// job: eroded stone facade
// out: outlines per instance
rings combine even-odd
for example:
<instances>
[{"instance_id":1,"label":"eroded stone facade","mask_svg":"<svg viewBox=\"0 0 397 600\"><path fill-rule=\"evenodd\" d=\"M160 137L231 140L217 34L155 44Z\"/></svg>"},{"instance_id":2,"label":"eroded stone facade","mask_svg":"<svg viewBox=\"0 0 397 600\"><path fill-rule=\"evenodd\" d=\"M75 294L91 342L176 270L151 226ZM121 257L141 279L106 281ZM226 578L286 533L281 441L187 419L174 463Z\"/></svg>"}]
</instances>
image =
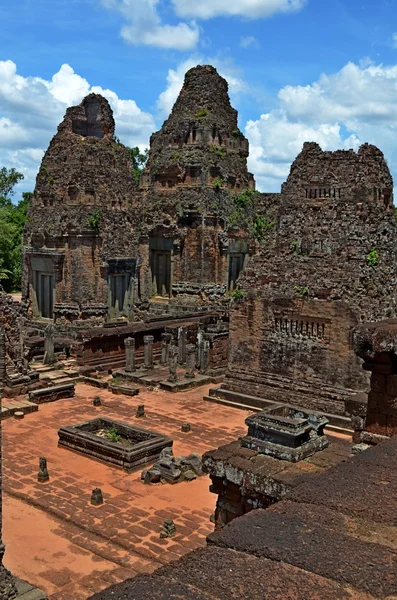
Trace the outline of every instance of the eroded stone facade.
<instances>
[{"instance_id":1,"label":"eroded stone facade","mask_svg":"<svg viewBox=\"0 0 397 600\"><path fill-rule=\"evenodd\" d=\"M343 397L355 390L364 389L368 380L352 347L352 328L361 322L378 320L396 313L396 224L391 206L393 182L382 153L376 147L366 144L357 151L323 152L316 143L306 143L291 168L290 175L282 187L279 203L270 203L268 212L271 225L265 233L260 251L250 260L239 282L244 298L235 304L231 317L231 341L226 388L246 394L338 414L344 414Z\"/></svg>"},{"instance_id":2,"label":"eroded stone facade","mask_svg":"<svg viewBox=\"0 0 397 600\"><path fill-rule=\"evenodd\" d=\"M246 226L238 227L232 218L235 209L233 192L255 188L253 177L247 170L248 142L238 128L237 113L230 105L227 82L212 67L204 66L190 70L170 117L159 131L152 136L149 160L138 189L132 177L132 161L129 151L114 137L114 120L108 102L99 95L89 94L79 106L69 108L45 155L38 176L25 232L23 293L30 301L30 314L34 321L53 320L58 325L100 324L121 319L129 322L148 318L151 298L156 298L152 312L159 314L172 312L172 305L181 306L216 305L226 298L229 289L233 289L246 258L255 248Z\"/></svg>"}]
</instances>

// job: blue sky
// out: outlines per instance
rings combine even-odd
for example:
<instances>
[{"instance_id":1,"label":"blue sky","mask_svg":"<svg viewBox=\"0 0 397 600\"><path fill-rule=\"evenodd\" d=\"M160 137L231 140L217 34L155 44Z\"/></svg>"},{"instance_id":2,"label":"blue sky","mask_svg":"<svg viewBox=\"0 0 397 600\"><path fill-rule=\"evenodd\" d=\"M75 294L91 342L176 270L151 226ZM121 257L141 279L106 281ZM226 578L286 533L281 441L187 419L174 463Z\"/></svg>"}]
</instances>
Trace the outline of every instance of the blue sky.
<instances>
[{"instance_id":1,"label":"blue sky","mask_svg":"<svg viewBox=\"0 0 397 600\"><path fill-rule=\"evenodd\" d=\"M250 139L251 155L249 164L262 191L277 191L288 174L290 164L306 140L315 140L325 149L357 147L365 141L377 144L384 152L396 181L397 173L397 0L51 0L2 0L0 7L0 165L14 166L26 175L18 191L33 189L35 176L43 153L68 105L78 103L91 89L105 94L114 109L118 136L128 145L146 146L151 132L160 127L180 89L185 71L195 64L211 63L229 80L232 102L239 111L240 127Z\"/></svg>"}]
</instances>

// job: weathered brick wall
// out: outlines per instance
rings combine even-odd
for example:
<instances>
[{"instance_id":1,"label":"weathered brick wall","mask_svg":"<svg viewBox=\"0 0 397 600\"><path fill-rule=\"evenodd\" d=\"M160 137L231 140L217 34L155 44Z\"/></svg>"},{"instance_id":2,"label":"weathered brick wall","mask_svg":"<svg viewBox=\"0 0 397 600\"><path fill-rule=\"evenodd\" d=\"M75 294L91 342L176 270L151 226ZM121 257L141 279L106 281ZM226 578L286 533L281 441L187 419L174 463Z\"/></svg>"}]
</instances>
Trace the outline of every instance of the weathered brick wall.
<instances>
[{"instance_id":1,"label":"weathered brick wall","mask_svg":"<svg viewBox=\"0 0 397 600\"><path fill-rule=\"evenodd\" d=\"M275 226L267 231L259 253L250 260L240 282L244 297L231 312L231 348L227 386L235 390L332 412L344 413L343 396L350 391L364 389L367 381L352 348L351 332L355 325L365 320L375 320L396 314L396 224L391 209L392 180L382 154L376 147L365 145L356 153L352 151L322 152L317 144L305 144L304 149L292 166L289 178L283 186L278 209L273 215ZM376 251L374 264L370 264L371 251Z\"/></svg>"}]
</instances>

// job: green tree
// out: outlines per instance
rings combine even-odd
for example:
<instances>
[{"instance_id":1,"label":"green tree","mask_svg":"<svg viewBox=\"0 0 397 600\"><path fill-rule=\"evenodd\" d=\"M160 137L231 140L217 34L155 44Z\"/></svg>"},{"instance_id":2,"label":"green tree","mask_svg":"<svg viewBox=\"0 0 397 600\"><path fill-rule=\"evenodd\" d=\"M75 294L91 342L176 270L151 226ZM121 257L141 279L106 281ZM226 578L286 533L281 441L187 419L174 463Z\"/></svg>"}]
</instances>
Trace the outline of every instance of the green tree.
<instances>
[{"instance_id":1,"label":"green tree","mask_svg":"<svg viewBox=\"0 0 397 600\"><path fill-rule=\"evenodd\" d=\"M17 172L14 168L8 169L5 167L0 168L0 206L9 205L11 204L11 197L15 193L13 189L18 182L24 178L23 174Z\"/></svg>"},{"instance_id":2,"label":"green tree","mask_svg":"<svg viewBox=\"0 0 397 600\"><path fill-rule=\"evenodd\" d=\"M32 195L29 191L22 194L22 198L17 204L13 204L11 198L14 194L14 188L17 183L23 179L23 175L14 169L6 169L4 166L0 171L0 279L5 290L9 292L20 289L21 283L21 259L22 237L27 211Z\"/></svg>"},{"instance_id":3,"label":"green tree","mask_svg":"<svg viewBox=\"0 0 397 600\"><path fill-rule=\"evenodd\" d=\"M143 153L140 152L139 147L134 147L132 148L128 148L130 152L133 163L133 176L136 183L139 184L140 176L147 163L149 152L148 148L145 149Z\"/></svg>"}]
</instances>

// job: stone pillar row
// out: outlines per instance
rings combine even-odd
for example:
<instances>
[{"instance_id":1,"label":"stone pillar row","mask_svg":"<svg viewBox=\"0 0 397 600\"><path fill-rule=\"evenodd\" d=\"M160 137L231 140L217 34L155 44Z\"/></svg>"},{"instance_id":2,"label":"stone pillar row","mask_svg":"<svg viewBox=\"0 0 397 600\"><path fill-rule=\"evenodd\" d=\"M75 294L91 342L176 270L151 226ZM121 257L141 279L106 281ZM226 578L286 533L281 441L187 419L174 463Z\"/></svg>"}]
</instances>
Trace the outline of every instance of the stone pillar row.
<instances>
[{"instance_id":1,"label":"stone pillar row","mask_svg":"<svg viewBox=\"0 0 397 600\"><path fill-rule=\"evenodd\" d=\"M178 346L172 346L172 335L169 333L162 333L161 350L161 359L160 363L164 366L168 364L170 367L170 382L176 375L176 368L174 364L176 355L176 364L186 364L186 377L190 378L194 378L194 372L197 365L201 374L205 374L208 370L210 357L210 342L207 340L200 340L197 346L193 344L187 344L187 333L186 328L181 327L178 331ZM126 356L126 360L125 371L132 372L136 370L136 346L135 338L128 338L124 341ZM153 349L154 335L144 336L144 368L147 370L153 369ZM1 367L1 347L0 349L0 369Z\"/></svg>"}]
</instances>

